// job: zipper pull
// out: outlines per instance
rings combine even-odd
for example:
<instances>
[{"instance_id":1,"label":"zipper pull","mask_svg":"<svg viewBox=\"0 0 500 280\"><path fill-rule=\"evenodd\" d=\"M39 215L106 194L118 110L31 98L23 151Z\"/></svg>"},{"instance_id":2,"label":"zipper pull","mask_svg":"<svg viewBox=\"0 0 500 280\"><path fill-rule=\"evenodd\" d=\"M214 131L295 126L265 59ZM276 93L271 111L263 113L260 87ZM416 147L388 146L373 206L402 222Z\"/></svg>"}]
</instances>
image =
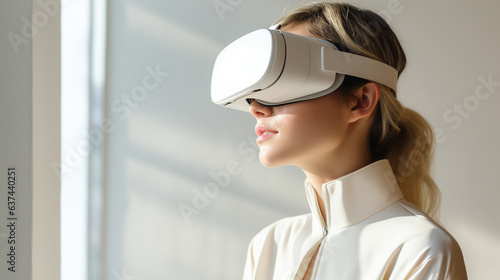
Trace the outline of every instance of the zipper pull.
<instances>
[{"instance_id":1,"label":"zipper pull","mask_svg":"<svg viewBox=\"0 0 500 280\"><path fill-rule=\"evenodd\" d=\"M326 237L328 233L328 229L325 227L323 227L323 237Z\"/></svg>"}]
</instances>

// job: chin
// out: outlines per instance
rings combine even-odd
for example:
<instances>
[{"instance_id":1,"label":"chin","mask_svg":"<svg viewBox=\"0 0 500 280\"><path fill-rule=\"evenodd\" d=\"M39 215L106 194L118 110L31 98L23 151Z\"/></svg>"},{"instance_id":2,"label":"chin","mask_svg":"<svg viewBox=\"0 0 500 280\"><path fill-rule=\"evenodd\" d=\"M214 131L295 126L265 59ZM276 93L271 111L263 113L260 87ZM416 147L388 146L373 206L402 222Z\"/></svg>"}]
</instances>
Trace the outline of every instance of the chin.
<instances>
[{"instance_id":1,"label":"chin","mask_svg":"<svg viewBox=\"0 0 500 280\"><path fill-rule=\"evenodd\" d=\"M259 157L261 164L267 167L277 167L287 165L277 160L264 156L261 154Z\"/></svg>"}]
</instances>

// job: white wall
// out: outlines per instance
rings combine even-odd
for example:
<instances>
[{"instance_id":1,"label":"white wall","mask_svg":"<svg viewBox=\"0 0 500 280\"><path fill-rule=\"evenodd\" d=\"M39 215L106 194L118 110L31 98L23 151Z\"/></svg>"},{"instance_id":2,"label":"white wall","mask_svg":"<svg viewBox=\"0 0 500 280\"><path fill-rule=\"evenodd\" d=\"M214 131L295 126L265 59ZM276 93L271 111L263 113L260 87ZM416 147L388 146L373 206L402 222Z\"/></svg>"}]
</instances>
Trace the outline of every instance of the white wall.
<instances>
[{"instance_id":1,"label":"white wall","mask_svg":"<svg viewBox=\"0 0 500 280\"><path fill-rule=\"evenodd\" d=\"M209 95L211 68L216 55L227 43L252 30L269 26L285 9L289 10L307 1L238 1L234 0L180 1L127 0L109 2L107 93L106 114L111 124L105 148L106 223L103 279L119 279L130 276L140 279L237 279L241 277L247 246L252 236L264 226L282 217L308 212L303 186L303 176L298 169L291 167L269 169L262 167L258 161L253 130L254 120L250 115L217 107L211 103ZM494 30L500 23L497 14L500 4L493 1L479 1L467 4L445 1L382 0L353 2L381 13L395 29L407 53L409 64L399 83L399 95L404 104L421 112L439 132L435 169L436 179L443 193L442 222L457 239L464 251L470 279L493 279L495 265L500 262L500 224L496 221L500 206L495 201L500 193L495 177L498 166L500 132L498 123L500 99L498 83L490 87L491 94L483 100L475 99L474 94L483 78L500 81L499 57L500 41ZM197 211L187 219L178 208L190 206ZM457 113L455 107L464 103L470 112ZM208 188L209 198L201 199L199 193ZM488 88L483 87L480 92L486 94Z\"/></svg>"}]
</instances>

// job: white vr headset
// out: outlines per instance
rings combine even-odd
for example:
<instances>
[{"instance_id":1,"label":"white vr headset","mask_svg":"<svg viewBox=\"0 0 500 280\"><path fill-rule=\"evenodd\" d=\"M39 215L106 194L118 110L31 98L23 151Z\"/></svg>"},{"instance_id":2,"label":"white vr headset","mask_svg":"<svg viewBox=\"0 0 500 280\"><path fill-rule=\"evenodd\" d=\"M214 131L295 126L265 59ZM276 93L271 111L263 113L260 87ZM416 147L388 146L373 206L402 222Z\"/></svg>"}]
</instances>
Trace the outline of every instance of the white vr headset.
<instances>
[{"instance_id":1,"label":"white vr headset","mask_svg":"<svg viewBox=\"0 0 500 280\"><path fill-rule=\"evenodd\" d=\"M333 44L325 40L304 36L273 29L260 29L241 37L230 44L221 51L216 60L213 71L211 85L211 97L213 102L219 105L239 110L248 111L250 100L256 100L263 105L275 106L317 98L328 94L339 88L344 79L344 75L349 75L380 83L396 91L398 74L393 67L373 59L341 51Z\"/></svg>"}]
</instances>

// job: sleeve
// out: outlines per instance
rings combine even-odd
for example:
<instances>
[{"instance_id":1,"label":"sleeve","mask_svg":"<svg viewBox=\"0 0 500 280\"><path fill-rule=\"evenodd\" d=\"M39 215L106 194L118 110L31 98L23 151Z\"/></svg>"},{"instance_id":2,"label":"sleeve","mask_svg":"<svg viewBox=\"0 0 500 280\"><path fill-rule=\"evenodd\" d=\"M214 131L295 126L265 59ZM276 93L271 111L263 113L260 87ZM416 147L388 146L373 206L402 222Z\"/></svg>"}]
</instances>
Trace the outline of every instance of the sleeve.
<instances>
[{"instance_id":1,"label":"sleeve","mask_svg":"<svg viewBox=\"0 0 500 280\"><path fill-rule=\"evenodd\" d=\"M415 266L409 278L407 279L411 280L467 280L467 276L466 272L465 267L462 262L453 262L452 259L444 256L435 256L427 259L421 263Z\"/></svg>"},{"instance_id":2,"label":"sleeve","mask_svg":"<svg viewBox=\"0 0 500 280\"><path fill-rule=\"evenodd\" d=\"M251 280L255 279L255 266L256 268L255 261L253 247L254 240L253 239L248 247L247 255L245 264L243 276L243 280Z\"/></svg>"}]
</instances>

